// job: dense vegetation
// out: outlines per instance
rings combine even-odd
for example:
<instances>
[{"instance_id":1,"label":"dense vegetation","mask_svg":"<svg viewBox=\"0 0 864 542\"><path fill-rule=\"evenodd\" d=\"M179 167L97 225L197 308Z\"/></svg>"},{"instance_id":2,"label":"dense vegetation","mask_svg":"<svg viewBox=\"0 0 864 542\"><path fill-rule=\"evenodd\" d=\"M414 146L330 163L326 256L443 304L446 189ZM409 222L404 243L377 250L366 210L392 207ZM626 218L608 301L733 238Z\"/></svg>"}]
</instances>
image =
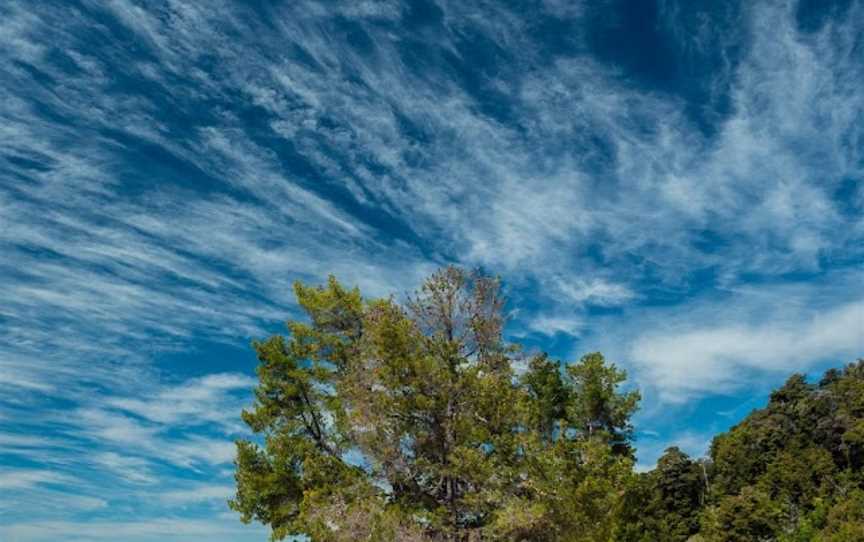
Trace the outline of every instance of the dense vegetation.
<instances>
[{"instance_id":1,"label":"dense vegetation","mask_svg":"<svg viewBox=\"0 0 864 542\"><path fill-rule=\"evenodd\" d=\"M674 448L667 450L654 471L643 475L627 491L632 504L620 521L623 530L616 539L638 541L669 540L712 541L833 541L864 541L864 360L840 370L829 370L817 385L808 384L802 376L794 375L772 395L766 408L755 411L728 432L714 438L708 459L693 461Z\"/></svg>"},{"instance_id":2,"label":"dense vegetation","mask_svg":"<svg viewBox=\"0 0 864 542\"><path fill-rule=\"evenodd\" d=\"M260 361L255 406L242 417L262 441L238 441L236 494L229 504L246 521L257 520L271 527L274 540L302 532L316 541L452 541L507 540L556 541L837 541L864 540L864 361L827 374L817 386L796 375L771 396L770 404L713 441L709 458L693 460L676 448L668 449L651 473L634 473L631 416L638 405L639 393L620 389L626 375L597 352L565 365L544 355L527 356L503 339L502 301L497 280L449 267L434 274L404 306L391 299L363 299L357 289L346 290L332 277L325 287L295 286L297 298L309 320L288 322L289 337L276 336L254 345Z\"/></svg>"}]
</instances>

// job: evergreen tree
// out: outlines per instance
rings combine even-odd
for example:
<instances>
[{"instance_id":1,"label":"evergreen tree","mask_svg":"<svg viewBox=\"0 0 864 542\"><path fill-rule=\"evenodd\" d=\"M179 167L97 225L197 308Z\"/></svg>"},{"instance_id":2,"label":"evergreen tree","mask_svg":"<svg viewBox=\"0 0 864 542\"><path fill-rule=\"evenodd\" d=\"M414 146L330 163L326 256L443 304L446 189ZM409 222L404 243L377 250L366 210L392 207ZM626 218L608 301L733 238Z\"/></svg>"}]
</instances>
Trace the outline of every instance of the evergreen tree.
<instances>
[{"instance_id":1,"label":"evergreen tree","mask_svg":"<svg viewBox=\"0 0 864 542\"><path fill-rule=\"evenodd\" d=\"M346 290L332 277L325 287L294 286L298 301L309 322L288 322L289 337L276 336L254 345L260 362L255 405L242 416L253 431L262 435L262 444L238 441L236 497L229 503L245 521L257 520L271 526L274 539L305 532L318 542L362 538L373 540L607 540L613 528L618 505L632 471L629 417L636 407L638 393L618 394L624 374L593 353L566 369L540 355L521 379L514 374L513 363L519 359L518 348L503 341L503 304L497 279L450 267L435 273L408 302L401 306L392 299L363 299L358 290Z\"/></svg>"}]
</instances>

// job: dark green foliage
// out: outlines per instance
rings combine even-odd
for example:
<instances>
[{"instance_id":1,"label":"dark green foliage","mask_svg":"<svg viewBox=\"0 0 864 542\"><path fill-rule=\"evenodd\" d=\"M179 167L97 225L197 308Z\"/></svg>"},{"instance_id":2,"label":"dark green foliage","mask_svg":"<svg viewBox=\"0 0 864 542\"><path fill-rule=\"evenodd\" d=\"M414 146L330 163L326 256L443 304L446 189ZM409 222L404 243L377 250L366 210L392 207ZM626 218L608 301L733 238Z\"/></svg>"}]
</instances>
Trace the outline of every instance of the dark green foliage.
<instances>
[{"instance_id":1,"label":"dark green foliage","mask_svg":"<svg viewBox=\"0 0 864 542\"><path fill-rule=\"evenodd\" d=\"M617 539L636 542L663 541L742 542L757 541L800 542L835 540L864 541L864 479L860 430L864 414L864 360L840 370L829 370L818 385L809 384L801 375L794 375L772 395L766 408L755 411L728 432L715 437L708 460L692 461L675 448L669 449L659 461L656 469L639 477L628 489L623 512L619 520Z\"/></svg>"},{"instance_id":2,"label":"dark green foliage","mask_svg":"<svg viewBox=\"0 0 864 542\"><path fill-rule=\"evenodd\" d=\"M607 364L602 354L594 353L584 356L579 363L566 366L566 376L573 390L566 407L568 416L574 423L574 428L585 435L601 432L608 436L610 442L617 453L632 455L630 441L633 429L629 420L640 399L639 393L634 391L626 394L619 394L617 388L626 378L626 373L616 368L614 364Z\"/></svg>"},{"instance_id":3,"label":"dark green foliage","mask_svg":"<svg viewBox=\"0 0 864 542\"><path fill-rule=\"evenodd\" d=\"M858 437L864 414L864 362L860 361L840 371L830 370L818 385L811 385L800 375L793 375L784 386L772 393L768 406L755 412L727 433L714 439L711 451L712 467L710 502L702 516L703 533L710 541L767 540L831 540L839 532L854 533L855 516L853 503L863 488L862 457L864 442ZM855 537L842 540L864 540Z\"/></svg>"},{"instance_id":4,"label":"dark green foliage","mask_svg":"<svg viewBox=\"0 0 864 542\"><path fill-rule=\"evenodd\" d=\"M545 354L532 359L528 370L522 378L526 393L526 402L525 409L531 429L535 430L547 440L552 440L560 429L556 422L566 417L566 407L569 398L568 390L564 383L559 364L551 360Z\"/></svg>"},{"instance_id":5,"label":"dark green foliage","mask_svg":"<svg viewBox=\"0 0 864 542\"><path fill-rule=\"evenodd\" d=\"M650 472L640 475L639 479L628 489L627 504L619 526L618 539L636 542L648 542L658 540L683 541L699 531L699 514L706 497L708 479L705 461L693 461L676 447L668 448L658 461L657 468Z\"/></svg>"}]
</instances>

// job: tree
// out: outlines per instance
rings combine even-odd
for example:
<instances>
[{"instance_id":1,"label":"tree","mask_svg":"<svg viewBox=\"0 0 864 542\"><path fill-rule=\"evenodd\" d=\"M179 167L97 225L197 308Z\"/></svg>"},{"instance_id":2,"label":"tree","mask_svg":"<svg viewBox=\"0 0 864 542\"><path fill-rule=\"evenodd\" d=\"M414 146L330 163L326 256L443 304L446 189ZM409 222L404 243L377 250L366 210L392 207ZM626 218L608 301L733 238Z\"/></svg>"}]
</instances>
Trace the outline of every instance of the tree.
<instances>
[{"instance_id":1,"label":"tree","mask_svg":"<svg viewBox=\"0 0 864 542\"><path fill-rule=\"evenodd\" d=\"M617 539L636 542L648 542L658 540L673 542L687 540L699 531L699 517L706 495L706 465L699 461L694 461L675 446L667 449L658 461L657 466L654 470L644 474L628 488L627 505Z\"/></svg>"},{"instance_id":2,"label":"tree","mask_svg":"<svg viewBox=\"0 0 864 542\"><path fill-rule=\"evenodd\" d=\"M618 391L618 386L626 380L626 373L612 364L607 364L602 354L596 352L584 356L579 363L567 366L566 372L572 389L567 405L568 415L573 425L573 429L583 434L601 433L609 442L616 453L630 455L634 452L630 446L633 429L629 419L636 409L641 396L636 390L622 395Z\"/></svg>"},{"instance_id":3,"label":"tree","mask_svg":"<svg viewBox=\"0 0 864 542\"><path fill-rule=\"evenodd\" d=\"M542 355L534 358L527 373L518 379L512 366L520 359L519 348L503 340L503 301L497 279L451 267L435 272L404 305L392 299L364 299L357 289L345 289L332 276L325 287L294 286L298 302L309 320L288 322L289 337L276 336L254 344L260 362L254 407L242 416L261 442L239 441L236 468L237 493L230 503L244 521L258 520L272 527L273 539L304 532L317 541L366 540L607 540L613 528L616 508L632 473L629 417L635 409L639 394L616 392L625 375L595 353L566 368Z\"/></svg>"},{"instance_id":4,"label":"tree","mask_svg":"<svg viewBox=\"0 0 864 542\"><path fill-rule=\"evenodd\" d=\"M607 364L600 353L592 353L581 358L579 362L565 367L543 355L533 358L521 381L525 430L519 432L519 448L522 454L519 466L520 483L507 495L502 508L493 516L492 529L497 537L504 540L560 541L593 541L610 540L622 505L626 487L633 481L629 420L639 401L639 392L619 393L618 387L626 375L612 364Z\"/></svg>"},{"instance_id":5,"label":"tree","mask_svg":"<svg viewBox=\"0 0 864 542\"><path fill-rule=\"evenodd\" d=\"M776 536L780 527L781 510L777 503L771 500L767 494L751 486L747 486L736 495L725 496L714 506L708 508L703 516L703 525L702 532L711 542L747 542L769 540L776 540Z\"/></svg>"}]
</instances>

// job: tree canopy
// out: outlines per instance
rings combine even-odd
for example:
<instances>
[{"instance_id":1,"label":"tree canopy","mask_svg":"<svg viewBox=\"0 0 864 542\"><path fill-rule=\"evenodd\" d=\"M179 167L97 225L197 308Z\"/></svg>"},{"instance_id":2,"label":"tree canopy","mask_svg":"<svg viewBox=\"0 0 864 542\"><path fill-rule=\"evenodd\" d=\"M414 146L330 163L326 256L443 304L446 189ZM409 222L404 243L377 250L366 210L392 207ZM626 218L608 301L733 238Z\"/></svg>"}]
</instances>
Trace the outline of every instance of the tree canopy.
<instances>
[{"instance_id":1,"label":"tree canopy","mask_svg":"<svg viewBox=\"0 0 864 542\"><path fill-rule=\"evenodd\" d=\"M289 334L254 343L259 363L254 405L241 416L258 438L237 442L236 494L229 504L245 522L256 520L271 527L273 540L301 533L316 541L613 541L864 540L864 362L830 373L816 386L797 375L773 395L767 409L755 413L713 443L709 458L694 460L676 448L668 449L653 472L635 474L632 418L640 399L638 391L623 387L627 374L597 352L567 364L543 354L530 355L504 338L504 304L498 279L449 266L432 275L406 302L364 298L358 289L347 289L334 278L318 288L295 283L295 294L306 319L287 322Z\"/></svg>"}]
</instances>

